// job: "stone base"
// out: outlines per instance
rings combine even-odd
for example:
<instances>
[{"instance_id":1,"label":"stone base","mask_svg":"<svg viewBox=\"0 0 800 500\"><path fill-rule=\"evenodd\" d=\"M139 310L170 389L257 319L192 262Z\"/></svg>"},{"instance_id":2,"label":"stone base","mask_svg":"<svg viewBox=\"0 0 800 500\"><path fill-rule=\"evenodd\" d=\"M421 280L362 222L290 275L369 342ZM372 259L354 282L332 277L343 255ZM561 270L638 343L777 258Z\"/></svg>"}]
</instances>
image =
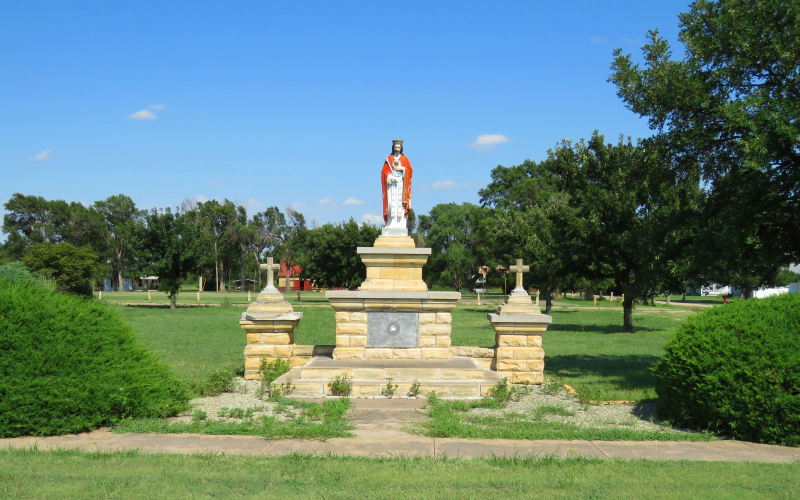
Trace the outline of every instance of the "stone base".
<instances>
[{"instance_id":1,"label":"stone base","mask_svg":"<svg viewBox=\"0 0 800 500\"><path fill-rule=\"evenodd\" d=\"M334 359L446 359L452 356L450 351L452 322L451 312L460 296L459 292L387 292L365 291L329 291L326 295L335 311L336 327L336 348L333 354ZM371 345L369 334L369 321L370 314L384 312L418 313L418 325L415 340L403 347Z\"/></svg>"},{"instance_id":2,"label":"stone base","mask_svg":"<svg viewBox=\"0 0 800 500\"><path fill-rule=\"evenodd\" d=\"M294 386L292 397L322 397L330 395L329 381L335 377L345 375L352 380L352 397L379 397L388 384L397 385L393 397L398 398L408 398L412 384L419 383L420 396L427 396L434 391L439 397L458 399L475 399L489 394L489 390L501 379L495 372L477 367L470 359L432 360L338 360L321 357L314 357L311 362L301 368L296 368L276 380L276 384L291 381Z\"/></svg>"},{"instance_id":3,"label":"stone base","mask_svg":"<svg viewBox=\"0 0 800 500\"><path fill-rule=\"evenodd\" d=\"M268 362L278 358L290 360L294 354L295 348L302 347L294 345L294 331L303 315L303 312L293 312L289 303L283 300L280 294L262 292L259 296L259 301L251 304L242 315L239 323L241 328L246 332L246 345L244 351L244 379L249 380L257 380L261 378L260 370L262 362Z\"/></svg>"},{"instance_id":4,"label":"stone base","mask_svg":"<svg viewBox=\"0 0 800 500\"><path fill-rule=\"evenodd\" d=\"M551 321L551 316L539 314L496 314L490 313L488 317L496 333L496 343L494 361L494 368L501 377L505 377L511 384L542 384L544 379L544 353L541 333L545 332Z\"/></svg>"}]
</instances>

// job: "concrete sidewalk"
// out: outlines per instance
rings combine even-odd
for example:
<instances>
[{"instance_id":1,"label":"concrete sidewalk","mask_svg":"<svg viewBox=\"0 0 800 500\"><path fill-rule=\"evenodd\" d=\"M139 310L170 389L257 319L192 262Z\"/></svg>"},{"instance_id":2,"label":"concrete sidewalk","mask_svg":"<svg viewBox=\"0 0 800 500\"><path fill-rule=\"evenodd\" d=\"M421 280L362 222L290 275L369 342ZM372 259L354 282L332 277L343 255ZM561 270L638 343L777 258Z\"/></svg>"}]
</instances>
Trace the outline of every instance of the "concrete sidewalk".
<instances>
[{"instance_id":1,"label":"concrete sidewalk","mask_svg":"<svg viewBox=\"0 0 800 500\"><path fill-rule=\"evenodd\" d=\"M800 461L800 448L794 448L735 441L692 442L670 441L590 441L433 438L410 434L405 429L423 417L418 410L423 402L416 400L355 399L352 419L356 427L352 438L335 438L324 441L289 439L270 440L254 436L200 435L196 434L115 434L106 429L75 435L0 439L0 448L37 448L41 450L70 449L107 452L135 450L145 453L193 454L197 453L277 456L290 453L372 457L524 457L529 456L584 457L664 460L783 462Z\"/></svg>"}]
</instances>

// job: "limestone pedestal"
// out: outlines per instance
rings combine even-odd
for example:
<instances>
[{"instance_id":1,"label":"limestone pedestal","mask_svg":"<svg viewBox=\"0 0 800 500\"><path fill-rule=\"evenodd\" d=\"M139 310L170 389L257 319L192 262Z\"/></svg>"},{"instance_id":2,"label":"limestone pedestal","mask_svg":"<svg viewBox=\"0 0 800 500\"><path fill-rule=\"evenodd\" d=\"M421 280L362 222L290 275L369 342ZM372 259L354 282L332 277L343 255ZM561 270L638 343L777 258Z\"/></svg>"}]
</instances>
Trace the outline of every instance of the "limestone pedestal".
<instances>
[{"instance_id":1,"label":"limestone pedestal","mask_svg":"<svg viewBox=\"0 0 800 500\"><path fill-rule=\"evenodd\" d=\"M255 302L251 304L241 317L240 326L246 333L247 343L244 350L244 377L247 381L260 379L260 369L262 361L269 361L279 358L290 360L294 354L294 349L299 346L294 346L294 331L303 315L303 312L294 312L291 306L276 289L269 287L260 293Z\"/></svg>"},{"instance_id":2,"label":"limestone pedestal","mask_svg":"<svg viewBox=\"0 0 800 500\"><path fill-rule=\"evenodd\" d=\"M460 292L430 292L422 278L422 269L431 253L431 248L415 248L412 238L406 236L381 235L372 247L360 247L356 250L366 267L366 278L358 291L330 291L325 293L336 313L336 344L332 359L451 359L451 313L460 297Z\"/></svg>"},{"instance_id":3,"label":"limestone pedestal","mask_svg":"<svg viewBox=\"0 0 800 500\"><path fill-rule=\"evenodd\" d=\"M515 289L504 304L498 308L498 312L488 314L488 318L496 334L494 367L498 374L514 384L543 384L544 352L542 346L542 333L546 331L552 320L550 316L541 314L537 306L533 304L529 296L524 290Z\"/></svg>"}]
</instances>

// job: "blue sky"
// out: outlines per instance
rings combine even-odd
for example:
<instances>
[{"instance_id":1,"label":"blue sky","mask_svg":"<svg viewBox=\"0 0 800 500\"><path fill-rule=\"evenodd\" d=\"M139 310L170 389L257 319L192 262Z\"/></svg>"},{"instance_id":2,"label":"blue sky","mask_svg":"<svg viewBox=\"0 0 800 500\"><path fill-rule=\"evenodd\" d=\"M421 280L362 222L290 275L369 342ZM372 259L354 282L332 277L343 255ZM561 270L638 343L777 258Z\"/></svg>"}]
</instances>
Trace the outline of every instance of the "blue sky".
<instances>
[{"instance_id":1,"label":"blue sky","mask_svg":"<svg viewBox=\"0 0 800 500\"><path fill-rule=\"evenodd\" d=\"M477 191L488 183L492 167L542 159L559 139L588 137L595 128L614 140L618 134L648 136L647 124L625 108L607 80L614 47L638 55L648 29L656 28L673 41L677 34L677 13L688 10L688 1L363 2L27 1L0 4L0 95L5 125L0 136L0 204L16 192L90 204L119 192L131 196L140 208L176 206L186 199L231 199L246 206L250 213L273 205L300 209L310 223L371 220L380 212L379 170L393 138L404 138L406 153L415 169L412 204L419 214L439 203L478 202Z\"/></svg>"}]
</instances>

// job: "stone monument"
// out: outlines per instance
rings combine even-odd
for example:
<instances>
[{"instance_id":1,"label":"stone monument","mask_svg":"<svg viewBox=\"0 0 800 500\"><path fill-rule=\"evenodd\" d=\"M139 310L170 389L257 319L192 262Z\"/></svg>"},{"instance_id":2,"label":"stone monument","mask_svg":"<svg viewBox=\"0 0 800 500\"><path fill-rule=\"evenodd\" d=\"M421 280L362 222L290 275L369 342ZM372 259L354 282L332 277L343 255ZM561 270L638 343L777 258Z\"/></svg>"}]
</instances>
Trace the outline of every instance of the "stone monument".
<instances>
[{"instance_id":1,"label":"stone monument","mask_svg":"<svg viewBox=\"0 0 800 500\"><path fill-rule=\"evenodd\" d=\"M460 298L460 292L430 292L422 278L422 269L431 253L431 248L417 248L407 230L407 216L411 206L411 185L413 169L409 160L403 153L403 140L394 140L391 153L385 158L380 174L385 226L372 247L358 247L357 252L366 267L366 278L357 291L329 291L326 295L336 312L336 346L333 352L333 359L450 359L451 312Z\"/></svg>"},{"instance_id":2,"label":"stone monument","mask_svg":"<svg viewBox=\"0 0 800 500\"><path fill-rule=\"evenodd\" d=\"M542 383L544 366L541 334L547 329L551 317L541 314L522 286L522 273L529 269L520 260L510 269L516 273L516 287L497 313L488 316L497 336L494 347L451 346L452 312L461 296L459 292L430 292L422 278L422 269L431 253L431 248L417 248L407 229L407 216L411 206L412 165L404 154L402 141L394 140L391 152L384 160L380 175L385 225L372 247L360 247L356 250L366 267L366 277L358 290L329 291L325 294L335 311L335 346L294 345L294 330L303 314L295 312L273 285L273 271L279 267L269 258L262 268L268 271L268 284L242 316L240 325L247 333L245 352L245 379L259 379L261 362L281 357L289 360L293 369L277 379L276 383L292 382L295 397L320 397L329 394L331 378L345 376L351 380L353 397L372 397L381 395L384 388L391 383L397 396L427 394L434 391L444 398L475 398L487 395L502 376L512 383Z\"/></svg>"},{"instance_id":3,"label":"stone monument","mask_svg":"<svg viewBox=\"0 0 800 500\"><path fill-rule=\"evenodd\" d=\"M516 285L503 305L498 307L497 313L489 313L488 318L496 334L495 355L495 369L501 377L506 377L510 383L543 384L544 352L542 348L542 333L546 331L552 319L550 316L541 314L539 309L533 302L523 286L522 273L529 271L529 266L523 265L522 259L517 259L515 264L508 269L516 274Z\"/></svg>"},{"instance_id":4,"label":"stone monument","mask_svg":"<svg viewBox=\"0 0 800 500\"><path fill-rule=\"evenodd\" d=\"M251 303L240 319L240 326L246 333L246 345L244 351L245 360L244 365L245 371L244 378L248 380L260 379L260 369L262 361L269 361L277 358L290 359L294 354L294 331L302 316L303 312L294 312L292 307L274 285L274 271L279 270L281 265L273 263L273 257L267 257L267 264L261 264L259 269L266 269L268 274L266 287L259 293L255 302Z\"/></svg>"}]
</instances>

